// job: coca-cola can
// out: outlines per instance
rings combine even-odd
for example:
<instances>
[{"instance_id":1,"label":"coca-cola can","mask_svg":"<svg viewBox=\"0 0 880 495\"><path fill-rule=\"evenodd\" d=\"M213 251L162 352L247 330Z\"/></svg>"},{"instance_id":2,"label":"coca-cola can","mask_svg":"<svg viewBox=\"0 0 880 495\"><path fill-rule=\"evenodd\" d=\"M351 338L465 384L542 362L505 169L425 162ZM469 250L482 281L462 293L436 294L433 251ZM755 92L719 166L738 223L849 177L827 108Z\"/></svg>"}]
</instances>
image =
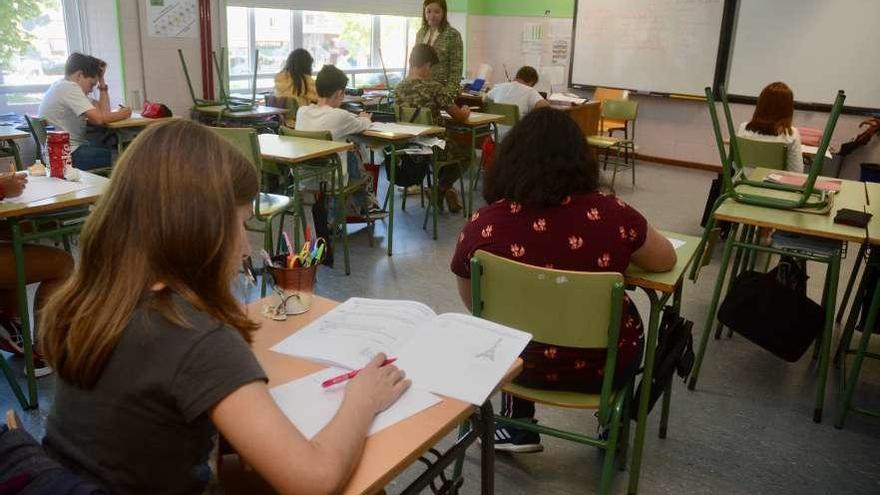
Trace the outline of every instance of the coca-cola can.
<instances>
[{"instance_id":1,"label":"coca-cola can","mask_svg":"<svg viewBox=\"0 0 880 495\"><path fill-rule=\"evenodd\" d=\"M70 137L68 132L64 131L49 131L47 134L47 143L49 159L50 173L50 177L64 178L66 168L72 165L72 161L70 147Z\"/></svg>"}]
</instances>

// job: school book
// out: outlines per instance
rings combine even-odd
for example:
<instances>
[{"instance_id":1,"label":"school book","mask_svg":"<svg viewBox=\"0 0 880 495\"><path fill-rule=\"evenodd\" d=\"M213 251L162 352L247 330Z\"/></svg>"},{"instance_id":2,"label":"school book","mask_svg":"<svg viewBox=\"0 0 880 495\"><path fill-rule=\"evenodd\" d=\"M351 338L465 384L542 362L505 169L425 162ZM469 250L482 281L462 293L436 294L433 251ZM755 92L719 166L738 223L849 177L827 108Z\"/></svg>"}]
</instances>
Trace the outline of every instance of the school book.
<instances>
[{"instance_id":1,"label":"school book","mask_svg":"<svg viewBox=\"0 0 880 495\"><path fill-rule=\"evenodd\" d=\"M405 371L414 388L444 395L479 405L486 400L531 339L531 334L468 315L452 313L438 315L426 305L412 301L351 298L274 346L273 351L349 369L362 368L379 352L398 359L394 365Z\"/></svg>"},{"instance_id":2,"label":"school book","mask_svg":"<svg viewBox=\"0 0 880 495\"><path fill-rule=\"evenodd\" d=\"M768 174L763 181L774 183L789 185L798 187L802 186L806 183L807 175L793 172L775 172ZM833 192L839 192L842 185L842 181L838 179L830 179L818 178L815 183L815 189Z\"/></svg>"}]
</instances>

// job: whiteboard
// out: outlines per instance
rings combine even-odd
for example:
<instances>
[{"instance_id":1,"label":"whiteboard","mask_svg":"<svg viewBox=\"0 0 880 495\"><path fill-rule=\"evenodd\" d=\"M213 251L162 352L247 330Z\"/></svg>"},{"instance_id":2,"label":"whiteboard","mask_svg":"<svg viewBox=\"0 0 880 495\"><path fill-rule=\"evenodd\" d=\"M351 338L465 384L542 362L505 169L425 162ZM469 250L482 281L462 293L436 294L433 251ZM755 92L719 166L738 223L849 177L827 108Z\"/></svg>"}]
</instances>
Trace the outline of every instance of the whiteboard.
<instances>
[{"instance_id":1,"label":"whiteboard","mask_svg":"<svg viewBox=\"0 0 880 495\"><path fill-rule=\"evenodd\" d=\"M577 0L577 6L571 75L572 85L589 85L668 93L702 95L704 87L713 85L713 81L723 13L723 0Z\"/></svg>"},{"instance_id":2,"label":"whiteboard","mask_svg":"<svg viewBox=\"0 0 880 495\"><path fill-rule=\"evenodd\" d=\"M740 0L734 37L728 87L728 93L756 97L765 85L774 81L783 81L792 88L796 102L832 104L838 89L844 89L847 95L845 106L880 108L880 0Z\"/></svg>"}]
</instances>

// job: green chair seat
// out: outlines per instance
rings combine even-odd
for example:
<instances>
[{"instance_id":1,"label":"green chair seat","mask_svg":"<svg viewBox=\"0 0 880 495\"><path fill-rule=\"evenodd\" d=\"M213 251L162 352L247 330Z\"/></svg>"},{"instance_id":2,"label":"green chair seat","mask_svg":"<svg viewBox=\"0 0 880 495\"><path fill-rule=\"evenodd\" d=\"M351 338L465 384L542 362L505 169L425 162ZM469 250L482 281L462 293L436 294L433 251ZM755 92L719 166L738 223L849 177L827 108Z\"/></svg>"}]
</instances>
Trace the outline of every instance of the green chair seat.
<instances>
[{"instance_id":1,"label":"green chair seat","mask_svg":"<svg viewBox=\"0 0 880 495\"><path fill-rule=\"evenodd\" d=\"M600 407L601 395L575 392L539 389L527 387L513 383L503 387L503 391L513 396L538 403L567 408L582 409L597 409ZM620 390L612 391L610 399L612 403L616 403Z\"/></svg>"}]
</instances>

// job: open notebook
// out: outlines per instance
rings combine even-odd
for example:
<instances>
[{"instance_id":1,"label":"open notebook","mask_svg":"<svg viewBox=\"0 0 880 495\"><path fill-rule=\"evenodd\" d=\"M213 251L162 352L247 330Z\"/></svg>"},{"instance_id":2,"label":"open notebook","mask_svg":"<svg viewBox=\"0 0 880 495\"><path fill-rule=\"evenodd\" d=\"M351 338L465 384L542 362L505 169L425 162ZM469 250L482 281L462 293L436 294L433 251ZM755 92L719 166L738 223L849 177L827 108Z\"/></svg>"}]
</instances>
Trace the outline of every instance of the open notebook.
<instances>
[{"instance_id":1,"label":"open notebook","mask_svg":"<svg viewBox=\"0 0 880 495\"><path fill-rule=\"evenodd\" d=\"M273 347L273 351L350 369L362 368L376 353L383 352L388 356L397 358L395 365L405 371L414 388L441 394L479 405L487 399L531 338L530 334L464 314L449 313L438 315L426 305L412 301L351 298Z\"/></svg>"}]
</instances>

